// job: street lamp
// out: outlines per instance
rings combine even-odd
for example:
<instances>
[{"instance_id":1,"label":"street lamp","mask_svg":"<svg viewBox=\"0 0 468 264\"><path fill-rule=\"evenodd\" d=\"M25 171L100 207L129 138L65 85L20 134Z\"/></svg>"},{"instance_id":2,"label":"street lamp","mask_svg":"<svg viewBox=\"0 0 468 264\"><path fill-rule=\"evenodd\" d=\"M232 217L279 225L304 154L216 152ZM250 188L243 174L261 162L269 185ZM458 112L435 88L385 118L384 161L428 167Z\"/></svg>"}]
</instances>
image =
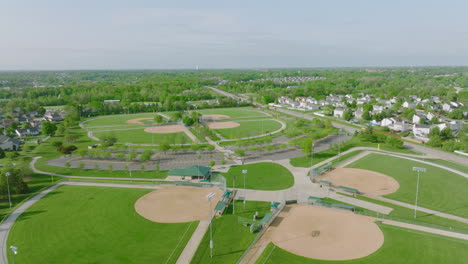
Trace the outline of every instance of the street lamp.
<instances>
[{"instance_id":1,"label":"street lamp","mask_svg":"<svg viewBox=\"0 0 468 264\"><path fill-rule=\"evenodd\" d=\"M210 228L210 256L212 259L213 253L213 246L212 229L212 220L213 216L212 215L213 211L211 208L211 201L216 195L216 194L212 192L206 195L206 200L209 201L209 206L210 220L209 224Z\"/></svg>"},{"instance_id":2,"label":"street lamp","mask_svg":"<svg viewBox=\"0 0 468 264\"><path fill-rule=\"evenodd\" d=\"M413 167L413 171L417 171L418 176L417 179L416 192L415 205L414 214L414 218L416 218L417 210L418 196L419 190L420 172L426 172L426 168L417 167Z\"/></svg>"},{"instance_id":3,"label":"street lamp","mask_svg":"<svg viewBox=\"0 0 468 264\"><path fill-rule=\"evenodd\" d=\"M246 175L248 171L246 170L242 170L242 171L244 178L244 192L246 192L246 185L245 183L246 179ZM246 200L244 197L243 205L244 203L244 211L245 209Z\"/></svg>"},{"instance_id":4,"label":"street lamp","mask_svg":"<svg viewBox=\"0 0 468 264\"><path fill-rule=\"evenodd\" d=\"M18 248L15 246L11 245L10 248L14 255L12 259L13 260L12 262L13 264L16 262L14 261L15 257L14 256L18 254Z\"/></svg>"},{"instance_id":5,"label":"street lamp","mask_svg":"<svg viewBox=\"0 0 468 264\"><path fill-rule=\"evenodd\" d=\"M9 180L9 176L12 174L10 172L6 172L5 174L7 182L8 197L9 199L9 206L11 209L12 205L10 193L9 182L8 178Z\"/></svg>"}]
</instances>

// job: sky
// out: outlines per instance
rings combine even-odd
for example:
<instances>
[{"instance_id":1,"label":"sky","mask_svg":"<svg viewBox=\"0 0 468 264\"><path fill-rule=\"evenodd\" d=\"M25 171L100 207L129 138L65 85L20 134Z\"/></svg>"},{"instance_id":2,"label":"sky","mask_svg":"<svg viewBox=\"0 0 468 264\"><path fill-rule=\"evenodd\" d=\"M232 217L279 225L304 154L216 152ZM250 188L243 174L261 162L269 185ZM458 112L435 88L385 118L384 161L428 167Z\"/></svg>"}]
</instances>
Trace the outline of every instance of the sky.
<instances>
[{"instance_id":1,"label":"sky","mask_svg":"<svg viewBox=\"0 0 468 264\"><path fill-rule=\"evenodd\" d=\"M139 0L128 1L114 0L82 0L78 1L62 0L0 0L0 70L62 70L85 69L189 69L238 68L331 67L441 66L468 65L468 0L433 1L429 0L296 0L282 1L249 0L224 1L220 0L179 1Z\"/></svg>"}]
</instances>

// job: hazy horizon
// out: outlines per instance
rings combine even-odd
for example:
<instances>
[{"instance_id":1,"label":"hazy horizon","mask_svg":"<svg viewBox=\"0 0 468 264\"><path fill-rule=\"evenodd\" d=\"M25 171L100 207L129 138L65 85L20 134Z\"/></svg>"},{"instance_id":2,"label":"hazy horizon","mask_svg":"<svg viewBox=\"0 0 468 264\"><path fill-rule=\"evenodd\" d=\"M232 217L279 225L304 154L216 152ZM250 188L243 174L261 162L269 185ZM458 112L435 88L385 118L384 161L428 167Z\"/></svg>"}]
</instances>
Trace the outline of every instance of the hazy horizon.
<instances>
[{"instance_id":1,"label":"hazy horizon","mask_svg":"<svg viewBox=\"0 0 468 264\"><path fill-rule=\"evenodd\" d=\"M103 0L98 2L86 0L79 2L48 0L39 2L29 1L4 2L0 17L0 67L0 71L66 70L191 70L198 66L200 70L219 69L334 68L468 66L468 21L464 12L468 9L468 2L455 0L443 1L394 1L382 3L368 0L350 2L335 0L323 2L297 1L274 3L267 1L221 3L212 0L193 3L189 1L168 2L164 1L118 1Z\"/></svg>"}]
</instances>

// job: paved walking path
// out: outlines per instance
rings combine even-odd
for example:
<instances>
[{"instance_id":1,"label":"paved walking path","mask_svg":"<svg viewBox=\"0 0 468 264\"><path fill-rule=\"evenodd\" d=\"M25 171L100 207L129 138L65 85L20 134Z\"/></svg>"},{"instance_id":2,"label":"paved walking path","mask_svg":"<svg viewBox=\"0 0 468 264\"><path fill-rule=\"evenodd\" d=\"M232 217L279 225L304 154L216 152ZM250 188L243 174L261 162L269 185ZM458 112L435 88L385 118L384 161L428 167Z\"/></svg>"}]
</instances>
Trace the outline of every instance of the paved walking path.
<instances>
[{"instance_id":1,"label":"paved walking path","mask_svg":"<svg viewBox=\"0 0 468 264\"><path fill-rule=\"evenodd\" d=\"M401 227L409 229L421 231L434 234L450 237L466 240L468 240L468 235L466 234L459 233L453 232L422 226L411 224L384 219L382 219L378 220L385 224L395 226Z\"/></svg>"},{"instance_id":2,"label":"paved walking path","mask_svg":"<svg viewBox=\"0 0 468 264\"><path fill-rule=\"evenodd\" d=\"M180 255L176 263L177 264L189 264L195 254L197 249L203 238L205 234L208 230L210 221L206 220L201 220L203 221L200 221L196 229Z\"/></svg>"},{"instance_id":3,"label":"paved walking path","mask_svg":"<svg viewBox=\"0 0 468 264\"><path fill-rule=\"evenodd\" d=\"M332 192L327 196L329 197L336 200L349 204L360 207L380 213L388 215L389 214L393 211L393 208L388 207L369 202L354 198L338 194L334 192Z\"/></svg>"}]
</instances>

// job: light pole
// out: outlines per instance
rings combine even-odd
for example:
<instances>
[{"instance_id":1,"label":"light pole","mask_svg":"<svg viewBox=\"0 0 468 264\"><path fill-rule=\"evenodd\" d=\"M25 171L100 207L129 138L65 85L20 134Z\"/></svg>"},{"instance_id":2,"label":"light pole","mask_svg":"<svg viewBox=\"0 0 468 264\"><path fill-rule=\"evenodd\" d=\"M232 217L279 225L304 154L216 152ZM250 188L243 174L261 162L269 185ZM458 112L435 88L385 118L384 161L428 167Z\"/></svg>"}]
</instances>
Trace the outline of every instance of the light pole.
<instances>
[{"instance_id":1,"label":"light pole","mask_svg":"<svg viewBox=\"0 0 468 264\"><path fill-rule=\"evenodd\" d=\"M315 146L312 140L311 153L311 168L313 165L313 161L314 147Z\"/></svg>"},{"instance_id":2,"label":"light pole","mask_svg":"<svg viewBox=\"0 0 468 264\"><path fill-rule=\"evenodd\" d=\"M236 176L234 173L233 178L233 189L235 189L235 182ZM235 213L235 200L233 197L233 216Z\"/></svg>"},{"instance_id":3,"label":"light pole","mask_svg":"<svg viewBox=\"0 0 468 264\"><path fill-rule=\"evenodd\" d=\"M9 176L12 174L10 172L6 172L5 177L6 175L7 185L8 194L9 202L9 206L11 209L12 205L10 193L9 182L8 178L9 180Z\"/></svg>"},{"instance_id":4,"label":"light pole","mask_svg":"<svg viewBox=\"0 0 468 264\"><path fill-rule=\"evenodd\" d=\"M212 229L212 220L213 216L212 215L213 211L211 208L211 201L216 195L216 194L212 192L206 195L206 200L209 201L209 207L210 219L209 223L210 229L210 256L212 259L213 253L213 246Z\"/></svg>"},{"instance_id":5,"label":"light pole","mask_svg":"<svg viewBox=\"0 0 468 264\"><path fill-rule=\"evenodd\" d=\"M416 193L415 204L414 214L414 218L416 218L417 210L418 196L419 190L420 172L426 172L426 168L417 167L413 167L413 171L417 171L418 176L417 177Z\"/></svg>"},{"instance_id":6,"label":"light pole","mask_svg":"<svg viewBox=\"0 0 468 264\"><path fill-rule=\"evenodd\" d=\"M10 248L14 255L13 254L12 261L13 259L12 263L14 264L15 262L15 255L19 254L18 253L18 248L15 246L11 245Z\"/></svg>"},{"instance_id":7,"label":"light pole","mask_svg":"<svg viewBox=\"0 0 468 264\"><path fill-rule=\"evenodd\" d=\"M248 171L246 170L242 170L242 171L244 178L244 192L246 192L246 182L245 184L246 180L246 175ZM244 211L245 209L246 200L244 196L244 202L243 200L244 207Z\"/></svg>"}]
</instances>

